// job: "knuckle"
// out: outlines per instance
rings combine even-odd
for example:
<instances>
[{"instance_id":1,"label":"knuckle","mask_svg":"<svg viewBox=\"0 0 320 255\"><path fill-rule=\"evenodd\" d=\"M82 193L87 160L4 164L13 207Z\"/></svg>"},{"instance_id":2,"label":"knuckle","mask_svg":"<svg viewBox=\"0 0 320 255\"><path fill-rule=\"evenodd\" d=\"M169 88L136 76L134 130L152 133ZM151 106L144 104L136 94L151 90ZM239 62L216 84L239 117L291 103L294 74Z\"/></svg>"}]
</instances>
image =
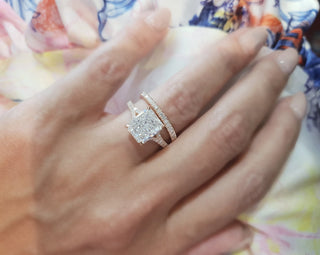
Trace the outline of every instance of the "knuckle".
<instances>
[{"instance_id":1,"label":"knuckle","mask_svg":"<svg viewBox=\"0 0 320 255\"><path fill-rule=\"evenodd\" d=\"M179 239L183 242L181 243L189 244L193 242L201 232L202 229L197 227L196 224L191 224L183 230L180 234L179 232Z\"/></svg>"},{"instance_id":2,"label":"knuckle","mask_svg":"<svg viewBox=\"0 0 320 255\"><path fill-rule=\"evenodd\" d=\"M259 48L256 42L255 43L253 37L252 40L248 40L247 34L245 33L242 34L235 34L231 35L229 40L230 46L235 48L239 54L239 57L241 57L246 60L252 59L258 52ZM242 40L246 37L247 37L247 40L245 41Z\"/></svg>"},{"instance_id":3,"label":"knuckle","mask_svg":"<svg viewBox=\"0 0 320 255\"><path fill-rule=\"evenodd\" d=\"M261 200L264 196L267 190L267 186L268 182L266 176L264 176L261 172L257 171L252 171L244 177L244 188L243 199L238 200L241 201L241 205L240 211L242 211L254 205ZM257 169L252 169L255 170Z\"/></svg>"},{"instance_id":4,"label":"knuckle","mask_svg":"<svg viewBox=\"0 0 320 255\"><path fill-rule=\"evenodd\" d=\"M104 240L104 244L112 251L119 251L127 248L131 243L133 239L135 232L137 228L130 215L125 212L125 208L120 208L117 210L115 210L106 214L103 220L100 219L96 224L101 224L105 226L102 233L102 240Z\"/></svg>"},{"instance_id":5,"label":"knuckle","mask_svg":"<svg viewBox=\"0 0 320 255\"><path fill-rule=\"evenodd\" d=\"M109 220L111 221L105 222L100 222L100 224L103 223L106 227L103 234L102 239L104 240L104 244L105 244L109 251L118 252L116 251L121 251L127 248L130 244L132 240L133 236L130 232L130 229L128 229L128 226L123 226L123 224L119 224L119 222L114 218L113 218Z\"/></svg>"},{"instance_id":6,"label":"knuckle","mask_svg":"<svg viewBox=\"0 0 320 255\"><path fill-rule=\"evenodd\" d=\"M240 70L242 61L235 61L238 59L244 60L244 56L248 55L243 49L238 41L239 40L225 40L227 41L223 41L217 45L217 50L216 52L220 55L218 55L227 68L231 73L236 73Z\"/></svg>"},{"instance_id":7,"label":"knuckle","mask_svg":"<svg viewBox=\"0 0 320 255\"><path fill-rule=\"evenodd\" d=\"M199 114L200 104L200 103L196 95L192 93L189 89L184 89L184 85L180 83L180 84L177 85L172 87L172 89L168 94L170 95L167 101L168 101L167 105L169 109L167 111L170 116L175 116L175 120L179 120L179 122L184 123L188 123L194 119Z\"/></svg>"},{"instance_id":8,"label":"knuckle","mask_svg":"<svg viewBox=\"0 0 320 255\"><path fill-rule=\"evenodd\" d=\"M106 227L103 233L103 240L107 247L113 251L121 251L127 249L131 245L134 240L135 235L138 230L143 227L149 216L155 212L157 203L148 196L143 194L141 195L134 195L130 202L124 205L122 204L117 207L119 209L116 209L106 215L104 221ZM96 224L101 224L101 220Z\"/></svg>"},{"instance_id":9,"label":"knuckle","mask_svg":"<svg viewBox=\"0 0 320 255\"><path fill-rule=\"evenodd\" d=\"M16 106L15 108L11 109L10 114L7 115L5 120L6 126L3 133L6 137L6 140L12 145L18 148L21 150L31 152L25 154L38 153L50 142L51 135L52 137L55 131L52 127L54 116L54 112L47 108L49 107L42 106L41 102L37 103L30 101L25 101Z\"/></svg>"},{"instance_id":10,"label":"knuckle","mask_svg":"<svg viewBox=\"0 0 320 255\"><path fill-rule=\"evenodd\" d=\"M96 63L93 65L89 65L89 73L91 80L98 80L102 81L101 85L105 86L104 82L106 82L110 85L112 86L113 84L118 85L117 82L119 82L123 80L128 74L130 70L130 68L127 62L122 59L118 57L112 56L116 53L114 51L112 55L107 55L107 52L104 56L96 58Z\"/></svg>"},{"instance_id":11,"label":"knuckle","mask_svg":"<svg viewBox=\"0 0 320 255\"><path fill-rule=\"evenodd\" d=\"M250 135L250 128L246 119L243 114L235 112L231 114L225 118L219 123L218 127L213 129L211 137L213 138L214 142L219 146L221 150L229 155L235 155L239 153L244 149L248 142Z\"/></svg>"},{"instance_id":12,"label":"knuckle","mask_svg":"<svg viewBox=\"0 0 320 255\"><path fill-rule=\"evenodd\" d=\"M126 31L126 35L134 47L141 51L141 50L149 47L150 43L150 39L148 35L148 33L139 33L138 28L131 27Z\"/></svg>"}]
</instances>

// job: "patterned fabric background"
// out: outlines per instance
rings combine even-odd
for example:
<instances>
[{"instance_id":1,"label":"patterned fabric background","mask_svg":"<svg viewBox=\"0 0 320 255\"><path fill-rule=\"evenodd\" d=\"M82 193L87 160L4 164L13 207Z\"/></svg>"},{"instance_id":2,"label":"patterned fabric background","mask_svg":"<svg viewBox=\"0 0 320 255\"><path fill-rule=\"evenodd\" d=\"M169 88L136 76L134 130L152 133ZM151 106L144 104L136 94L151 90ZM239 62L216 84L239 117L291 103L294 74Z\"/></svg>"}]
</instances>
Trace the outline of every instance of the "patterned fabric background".
<instances>
[{"instance_id":1,"label":"patterned fabric background","mask_svg":"<svg viewBox=\"0 0 320 255\"><path fill-rule=\"evenodd\" d=\"M308 79L301 87L308 99L309 107L301 138L287 165L286 170L278 182L276 187L256 211L242 217L260 231L251 247L254 254L312 255L320 254L320 186L320 162L319 158L320 146L320 58L313 53L305 35L317 16L319 5L317 0L172 0L10 0L0 0L0 112L46 88L69 71L101 43L106 43L131 20L131 10L146 10L160 6L169 8L173 14L171 27L188 26L201 26L220 29L228 33L243 27L266 26L269 32L268 47L272 49L296 48L300 54L300 65L308 75Z\"/></svg>"}]
</instances>

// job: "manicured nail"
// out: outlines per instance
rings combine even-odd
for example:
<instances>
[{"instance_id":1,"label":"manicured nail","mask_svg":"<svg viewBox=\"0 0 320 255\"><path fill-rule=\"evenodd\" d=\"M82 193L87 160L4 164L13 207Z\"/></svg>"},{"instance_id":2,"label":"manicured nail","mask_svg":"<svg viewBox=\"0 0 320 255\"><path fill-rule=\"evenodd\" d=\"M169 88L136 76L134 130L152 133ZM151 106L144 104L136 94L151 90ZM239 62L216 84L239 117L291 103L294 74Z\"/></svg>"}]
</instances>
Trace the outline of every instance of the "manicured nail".
<instances>
[{"instance_id":1,"label":"manicured nail","mask_svg":"<svg viewBox=\"0 0 320 255\"><path fill-rule=\"evenodd\" d=\"M258 50L265 44L267 39L268 35L267 31L265 27L258 27L254 28L251 28L242 35L241 36L239 40L241 45L244 49L250 49L252 48L257 51Z\"/></svg>"},{"instance_id":2,"label":"manicured nail","mask_svg":"<svg viewBox=\"0 0 320 255\"><path fill-rule=\"evenodd\" d=\"M292 48L289 48L283 51L279 51L278 56L277 54L278 59L278 63L280 68L284 73L288 73L289 74L294 70L298 63L298 54L296 50Z\"/></svg>"},{"instance_id":3,"label":"manicured nail","mask_svg":"<svg viewBox=\"0 0 320 255\"><path fill-rule=\"evenodd\" d=\"M305 117L307 108L307 101L305 96L304 93L300 92L292 97L290 104L290 106L297 118L301 120Z\"/></svg>"},{"instance_id":4,"label":"manicured nail","mask_svg":"<svg viewBox=\"0 0 320 255\"><path fill-rule=\"evenodd\" d=\"M162 9L158 9L153 12L148 16L146 17L145 22L151 27L160 32L168 28L168 27L170 23L171 14L169 10L165 8L160 8Z\"/></svg>"}]
</instances>

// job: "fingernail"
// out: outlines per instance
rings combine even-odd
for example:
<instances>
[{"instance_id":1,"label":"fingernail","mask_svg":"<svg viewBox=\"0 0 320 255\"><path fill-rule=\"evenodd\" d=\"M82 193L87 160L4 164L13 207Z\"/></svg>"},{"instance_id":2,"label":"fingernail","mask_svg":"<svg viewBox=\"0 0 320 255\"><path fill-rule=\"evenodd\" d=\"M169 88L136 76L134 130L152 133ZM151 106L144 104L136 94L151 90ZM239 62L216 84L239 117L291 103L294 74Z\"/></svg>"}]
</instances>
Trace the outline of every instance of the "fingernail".
<instances>
[{"instance_id":1,"label":"fingernail","mask_svg":"<svg viewBox=\"0 0 320 255\"><path fill-rule=\"evenodd\" d=\"M262 27L259 27L255 28L251 28L241 36L239 40L241 45L244 49L249 49L253 48L256 51L258 51L266 42L268 35L266 28Z\"/></svg>"},{"instance_id":2,"label":"fingernail","mask_svg":"<svg viewBox=\"0 0 320 255\"><path fill-rule=\"evenodd\" d=\"M169 10L165 8L160 8L162 9L158 9L151 13L150 15L145 18L145 22L151 27L160 32L168 28L168 27L170 23L171 14Z\"/></svg>"},{"instance_id":3,"label":"fingernail","mask_svg":"<svg viewBox=\"0 0 320 255\"><path fill-rule=\"evenodd\" d=\"M254 234L252 230L248 227L244 226L243 229L243 240L235 246L233 250L232 249L231 254L236 253L234 252L239 252L249 248L251 246L254 236Z\"/></svg>"},{"instance_id":4,"label":"fingernail","mask_svg":"<svg viewBox=\"0 0 320 255\"><path fill-rule=\"evenodd\" d=\"M305 117L307 108L307 101L305 96L304 93L300 92L292 97L290 104L290 106L297 118L301 120Z\"/></svg>"},{"instance_id":5,"label":"fingernail","mask_svg":"<svg viewBox=\"0 0 320 255\"><path fill-rule=\"evenodd\" d=\"M154 10L157 8L155 3L153 2L155 1L136 1L136 2L133 7L132 10L135 13L141 13Z\"/></svg>"},{"instance_id":6,"label":"fingernail","mask_svg":"<svg viewBox=\"0 0 320 255\"><path fill-rule=\"evenodd\" d=\"M298 54L296 50L292 48L289 48L283 51L279 51L278 56L277 54L278 62L279 66L282 71L289 74L293 71L298 63Z\"/></svg>"}]
</instances>

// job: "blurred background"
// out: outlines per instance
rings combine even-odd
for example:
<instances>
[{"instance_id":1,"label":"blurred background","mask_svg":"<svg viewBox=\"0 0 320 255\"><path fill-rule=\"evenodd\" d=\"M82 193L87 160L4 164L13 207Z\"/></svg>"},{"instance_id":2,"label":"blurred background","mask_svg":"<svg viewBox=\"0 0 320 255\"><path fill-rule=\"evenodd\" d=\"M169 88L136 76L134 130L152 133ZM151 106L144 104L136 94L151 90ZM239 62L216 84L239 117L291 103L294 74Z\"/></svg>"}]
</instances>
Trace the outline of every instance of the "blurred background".
<instances>
[{"instance_id":1,"label":"blurred background","mask_svg":"<svg viewBox=\"0 0 320 255\"><path fill-rule=\"evenodd\" d=\"M318 14L317 18L310 30L308 31L307 36L312 46L314 52L319 56L320 56L320 15Z\"/></svg>"}]
</instances>

